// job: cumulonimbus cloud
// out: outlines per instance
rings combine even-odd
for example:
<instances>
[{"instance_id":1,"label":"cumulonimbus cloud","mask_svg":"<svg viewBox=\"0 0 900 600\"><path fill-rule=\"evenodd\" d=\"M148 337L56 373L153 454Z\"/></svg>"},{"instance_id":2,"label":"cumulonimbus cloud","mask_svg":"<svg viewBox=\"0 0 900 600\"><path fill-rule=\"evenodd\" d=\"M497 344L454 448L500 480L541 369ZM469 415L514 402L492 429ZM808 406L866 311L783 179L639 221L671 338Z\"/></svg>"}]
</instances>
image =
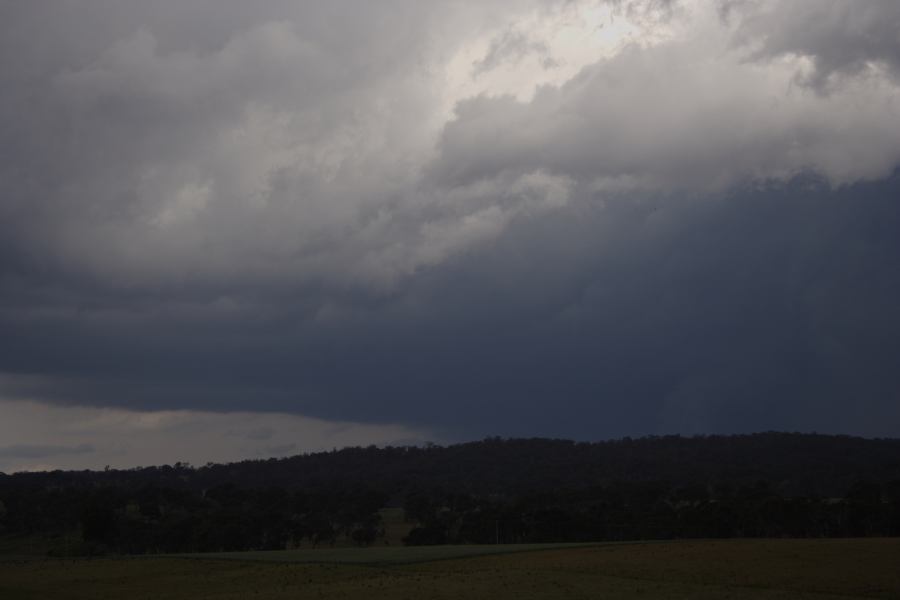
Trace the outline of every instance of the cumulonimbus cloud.
<instances>
[{"instance_id":1,"label":"cumulonimbus cloud","mask_svg":"<svg viewBox=\"0 0 900 600\"><path fill-rule=\"evenodd\" d=\"M96 2L11 3L0 8L0 294L0 334L0 369L6 391L62 402L203 408L287 410L344 419L439 422L441 410L418 406L417 397L494 406L488 431L517 396L536 415L560 378L582 409L595 389L598 405L626 422L674 421L682 405L716 425L710 398L720 393L741 406L751 403L730 387L757 360L760 378L747 389L789 395L787 377L759 351L761 341L742 328L733 289L750 290L782 317L801 306L803 329L780 344L818 366L842 364L848 381L883 399L895 380L848 359L856 342L858 355L878 354L874 324L863 319L837 326L863 305L891 332L894 325L878 300L892 287L892 244L875 223L892 223L892 174L900 161L897 8L893 1L604 1L507 3L397 2L385 4L268 2L262 7L234 1ZM747 351L716 367L726 337L682 328L697 302L728 297L717 330L741 330ZM659 350L658 334L703 346L695 365L657 356L652 378L626 375L641 342ZM827 283L850 280L853 272L878 274L852 296ZM823 248L847 247L841 257L823 264ZM622 393L640 409L609 408ZM645 305L647 295L665 300L663 313ZM779 272L767 258L770 246L780 249ZM868 198L839 213L848 194ZM738 261L752 278L733 273L727 261ZM802 194L809 188L824 199L817 205ZM616 368L594 370L597 355ZM431 359L410 372L397 365ZM783 198L783 211L772 210L772 197ZM816 386L792 382L807 395Z\"/></svg>"},{"instance_id":2,"label":"cumulonimbus cloud","mask_svg":"<svg viewBox=\"0 0 900 600\"><path fill-rule=\"evenodd\" d=\"M13 93L2 116L5 148L17 148L2 179L6 233L18 256L31 256L49 266L131 286L290 279L371 283L382 286L501 233L514 211L534 214L530 191L510 202L510 181L536 174L598 188L628 184L704 191L754 179L785 179L804 171L819 172L837 184L889 174L900 155L895 78L857 69L825 94L794 84L805 59L812 59L819 78L865 63L895 64L895 46L884 32L897 15L892 2L873 3L853 12L847 2L733 5L727 20L705 3L667 4L666 20L640 24L664 33L627 43L610 56L589 62L569 82L541 87L530 101L493 95L457 99L456 113L442 125L437 108L453 90L441 89L441 73L453 51L467 44L467 31L453 29L466 15L450 18L440 46L433 42L434 19L448 10L441 2L412 12L412 29L402 28L407 48L386 44L385 36L352 36L362 15L352 15L346 38L314 35L301 16L331 24L343 11L247 11L218 42L191 48L187 34L212 28L195 18L184 31L156 33L144 23L128 21L92 52L44 57L37 66L37 49L26 42L6 59L7 79L34 68L25 81L7 81ZM639 3L613 4L618 19L640 14ZM825 23L807 39L792 33L799 22ZM533 7L524 7L495 25L503 33ZM497 63L497 37L492 37L483 60ZM50 10L44 27L66 37ZM516 41L529 33L515 28Z\"/></svg>"}]
</instances>

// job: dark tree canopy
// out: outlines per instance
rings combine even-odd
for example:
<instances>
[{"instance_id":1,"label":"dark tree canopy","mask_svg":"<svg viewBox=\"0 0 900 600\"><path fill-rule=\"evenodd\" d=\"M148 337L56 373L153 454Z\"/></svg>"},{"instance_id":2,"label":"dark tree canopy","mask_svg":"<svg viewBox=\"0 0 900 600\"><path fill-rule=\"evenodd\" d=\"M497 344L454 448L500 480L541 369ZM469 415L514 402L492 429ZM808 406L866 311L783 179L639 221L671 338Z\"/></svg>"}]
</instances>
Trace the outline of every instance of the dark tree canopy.
<instances>
[{"instance_id":1,"label":"dark tree canopy","mask_svg":"<svg viewBox=\"0 0 900 600\"><path fill-rule=\"evenodd\" d=\"M412 544L577 541L695 537L849 536L900 535L900 440L776 433L754 435L694 437L669 436L590 443L542 439L492 439L449 446L357 448L277 459L195 467L183 463L127 470L24 473L0 476L0 535L75 535L82 553L118 552L129 553L217 551L284 548L296 544L375 543L385 535L380 508L401 506L411 529L404 542Z\"/></svg>"}]
</instances>

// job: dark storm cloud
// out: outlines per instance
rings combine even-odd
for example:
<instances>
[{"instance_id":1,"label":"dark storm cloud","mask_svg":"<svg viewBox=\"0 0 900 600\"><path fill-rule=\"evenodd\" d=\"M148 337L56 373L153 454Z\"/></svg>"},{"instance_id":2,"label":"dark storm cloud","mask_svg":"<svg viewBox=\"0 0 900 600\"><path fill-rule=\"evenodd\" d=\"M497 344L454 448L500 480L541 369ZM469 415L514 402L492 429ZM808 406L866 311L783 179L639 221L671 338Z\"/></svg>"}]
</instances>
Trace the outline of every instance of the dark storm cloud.
<instances>
[{"instance_id":1,"label":"dark storm cloud","mask_svg":"<svg viewBox=\"0 0 900 600\"><path fill-rule=\"evenodd\" d=\"M900 320L894 305L900 294L899 194L900 134L894 66L897 47L881 28L896 12L891 3L871 3L847 28L848 3L735 3L723 21L715 7L667 2L615 3L616 18L632 18L648 43L629 42L589 61L566 82L545 84L528 97L487 92L463 97L448 85L455 56L480 48L477 60L461 60L463 76L481 84L507 63L518 68L529 54L557 56L521 14L580 16L578 3L467 7L405 2L381 6L193 1L174 3L32 3L3 6L0 76L5 93L0 103L0 396L61 403L153 409L282 411L335 420L410 424L451 438L498 434L598 437L633 433L812 429L896 435ZM832 76L827 90L793 85L810 56L819 78ZM801 15L828 23L804 40L791 34ZM271 430L259 427L240 434L260 442ZM859 75L860 60L890 67Z\"/></svg>"},{"instance_id":2,"label":"dark storm cloud","mask_svg":"<svg viewBox=\"0 0 900 600\"><path fill-rule=\"evenodd\" d=\"M150 315L117 333L97 315L95 325L73 333L58 325L81 321L74 316L31 326L32 347L21 363L77 377L33 386L45 397L123 403L144 407L294 409L313 416L422 424L442 429L445 435L550 434L588 437L646 432L743 431L774 428L829 430L888 435L899 415L893 399L900 384L895 368L900 326L893 300L900 294L898 180L833 191L816 179L763 190L745 190L723 199L696 201L667 198L610 201L602 209L586 199L568 212L524 226L491 247L423 276L384 302L346 298L334 319L314 319L300 311L257 307L254 319L209 318L205 327L192 318Z\"/></svg>"}]
</instances>

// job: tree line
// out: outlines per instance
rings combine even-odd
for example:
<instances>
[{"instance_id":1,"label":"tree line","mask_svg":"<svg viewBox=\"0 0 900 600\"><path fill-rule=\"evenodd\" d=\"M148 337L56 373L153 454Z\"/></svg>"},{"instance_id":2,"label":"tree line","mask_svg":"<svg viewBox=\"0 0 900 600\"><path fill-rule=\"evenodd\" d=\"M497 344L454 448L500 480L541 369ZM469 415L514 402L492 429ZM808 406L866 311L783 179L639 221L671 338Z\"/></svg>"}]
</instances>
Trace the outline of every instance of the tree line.
<instances>
[{"instance_id":1,"label":"tree line","mask_svg":"<svg viewBox=\"0 0 900 600\"><path fill-rule=\"evenodd\" d=\"M406 499L405 510L408 520L417 524L405 540L407 544L580 542L696 538L900 536L900 484L900 480L882 484L859 482L842 498L787 497L775 491L765 482L743 487L720 484L712 488L699 485L673 487L663 483L620 483L606 487L581 490L553 490L513 497L477 496L437 490L412 492Z\"/></svg>"},{"instance_id":2,"label":"tree line","mask_svg":"<svg viewBox=\"0 0 900 600\"><path fill-rule=\"evenodd\" d=\"M302 545L332 545L341 538L359 545L369 545L384 535L380 510L385 504L385 497L377 492L355 488L310 491L288 490L281 488L245 489L232 485L223 485L203 492L167 487L144 486L133 489L121 487L72 487L57 489L28 487L5 490L0 496L0 533L21 536L41 535L56 539L52 554L78 555L213 552L248 550L273 550Z\"/></svg>"},{"instance_id":3,"label":"tree line","mask_svg":"<svg viewBox=\"0 0 900 600\"><path fill-rule=\"evenodd\" d=\"M884 482L900 478L900 439L869 439L846 436L768 432L748 435L716 436L654 436L594 442L579 442L555 439L510 439L492 438L463 444L383 447L357 447L272 459L192 466L187 463L96 471L57 471L0 475L0 489L11 486L134 486L146 484L179 489L204 490L227 484L248 488L282 487L288 489L312 489L358 485L385 493L397 506L406 492L414 487L452 489L474 494L499 493L527 493L553 487L577 489L607 485L619 481L669 482L673 484L727 482L741 487L765 480L784 496L840 497L858 481Z\"/></svg>"},{"instance_id":4,"label":"tree line","mask_svg":"<svg viewBox=\"0 0 900 600\"><path fill-rule=\"evenodd\" d=\"M65 541L54 545L53 552L69 554L188 552L277 549L300 545L383 543L384 528L380 508L403 508L409 530L407 544L586 541L710 537L819 537L900 535L900 440L873 440L843 436L767 433L741 436L654 437L585 443L564 440L492 438L466 444L353 448L275 459L194 467L185 463L120 470L0 474L0 537L42 536Z\"/></svg>"}]
</instances>

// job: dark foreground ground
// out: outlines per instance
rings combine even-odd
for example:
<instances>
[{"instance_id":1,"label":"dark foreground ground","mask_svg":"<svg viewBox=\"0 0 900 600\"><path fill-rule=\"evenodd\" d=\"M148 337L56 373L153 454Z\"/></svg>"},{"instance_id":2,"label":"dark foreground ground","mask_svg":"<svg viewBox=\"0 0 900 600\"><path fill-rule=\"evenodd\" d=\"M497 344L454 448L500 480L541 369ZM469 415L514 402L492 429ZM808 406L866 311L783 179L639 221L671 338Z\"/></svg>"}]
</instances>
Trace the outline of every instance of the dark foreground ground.
<instances>
[{"instance_id":1,"label":"dark foreground ground","mask_svg":"<svg viewBox=\"0 0 900 600\"><path fill-rule=\"evenodd\" d=\"M188 599L301 598L389 599L458 598L526 599L537 598L689 598L693 599L748 598L900 598L900 539L856 539L848 540L773 540L695 541L581 547L465 557L412 563L359 564L361 549L328 558L340 563L275 562L248 555L223 559L180 558L84 559L60 561L8 561L0 563L0 597L4 600L70 598ZM285 560L310 560L307 555L284 556ZM380 562L378 549L372 549L373 562ZM434 548L425 559L440 558Z\"/></svg>"}]
</instances>

